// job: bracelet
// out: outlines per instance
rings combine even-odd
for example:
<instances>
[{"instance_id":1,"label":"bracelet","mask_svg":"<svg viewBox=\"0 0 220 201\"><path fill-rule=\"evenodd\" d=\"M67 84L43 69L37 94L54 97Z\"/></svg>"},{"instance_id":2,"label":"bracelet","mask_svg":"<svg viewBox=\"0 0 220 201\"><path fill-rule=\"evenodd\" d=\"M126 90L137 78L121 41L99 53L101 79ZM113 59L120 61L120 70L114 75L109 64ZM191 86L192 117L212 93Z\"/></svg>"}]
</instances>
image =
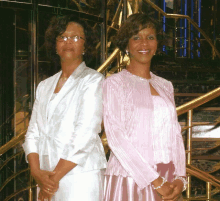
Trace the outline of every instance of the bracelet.
<instances>
[{"instance_id":1,"label":"bracelet","mask_svg":"<svg viewBox=\"0 0 220 201\"><path fill-rule=\"evenodd\" d=\"M177 180L181 180L182 181L184 186L183 185L183 189L182 192L186 190L187 189L187 185L188 183L185 178L178 176L176 176L173 181L179 179Z\"/></svg>"},{"instance_id":2,"label":"bracelet","mask_svg":"<svg viewBox=\"0 0 220 201\"><path fill-rule=\"evenodd\" d=\"M160 186L154 187L154 185L152 185L153 189L157 190L158 189L162 187L167 181L164 177L161 177L163 180Z\"/></svg>"}]
</instances>

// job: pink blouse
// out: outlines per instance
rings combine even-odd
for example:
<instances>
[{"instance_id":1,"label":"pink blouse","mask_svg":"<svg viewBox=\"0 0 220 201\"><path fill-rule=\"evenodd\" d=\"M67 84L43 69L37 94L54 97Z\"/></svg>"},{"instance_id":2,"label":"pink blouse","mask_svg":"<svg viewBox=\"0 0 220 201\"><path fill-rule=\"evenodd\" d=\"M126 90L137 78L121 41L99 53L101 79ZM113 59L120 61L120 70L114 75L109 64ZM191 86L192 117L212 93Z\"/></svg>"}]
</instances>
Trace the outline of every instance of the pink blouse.
<instances>
[{"instance_id":1,"label":"pink blouse","mask_svg":"<svg viewBox=\"0 0 220 201\"><path fill-rule=\"evenodd\" d=\"M185 160L185 151L181 133L181 128L178 122L175 105L172 83L151 73L151 79L145 79L134 75L126 70L122 70L122 72L113 75L105 80L103 84L104 123L109 147L111 148L111 153L106 171L106 175L120 175L124 177L131 176L141 189L143 189L160 176L156 170L156 164L173 162L175 167L175 175L181 176L185 176L186 171ZM152 96L149 83L159 93L158 97Z\"/></svg>"}]
</instances>

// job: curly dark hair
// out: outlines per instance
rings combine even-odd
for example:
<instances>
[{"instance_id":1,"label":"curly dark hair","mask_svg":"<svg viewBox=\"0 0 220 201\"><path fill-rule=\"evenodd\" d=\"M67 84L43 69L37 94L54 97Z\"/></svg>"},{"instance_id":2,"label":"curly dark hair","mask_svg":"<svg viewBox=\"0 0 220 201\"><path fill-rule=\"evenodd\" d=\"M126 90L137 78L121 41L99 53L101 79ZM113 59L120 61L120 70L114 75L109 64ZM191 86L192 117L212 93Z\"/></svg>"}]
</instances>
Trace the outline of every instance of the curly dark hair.
<instances>
[{"instance_id":1,"label":"curly dark hair","mask_svg":"<svg viewBox=\"0 0 220 201\"><path fill-rule=\"evenodd\" d=\"M97 35L94 30L90 27L86 21L81 19L76 16L72 15L68 15L64 16L53 16L48 27L45 34L45 45L47 53L48 56L51 60L56 66L59 65L60 67L60 59L59 55L56 54L56 40L57 36L62 34L66 29L68 25L70 22L74 22L80 25L84 29L85 39L85 45L84 43L85 49L85 54L83 55L83 59L86 63L87 65L91 60L92 58L95 54L95 48L98 41Z\"/></svg>"},{"instance_id":2,"label":"curly dark hair","mask_svg":"<svg viewBox=\"0 0 220 201\"><path fill-rule=\"evenodd\" d=\"M125 55L125 51L128 45L129 41L129 40L132 36L137 34L140 30L142 30L146 28L154 28L156 31L156 35L158 43L158 47L162 44L163 40L163 33L162 28L158 22L154 19L150 17L146 14L141 13L137 13L129 16L127 20L123 23L119 30L116 38L115 41L116 46L120 49L123 55Z\"/></svg>"}]
</instances>

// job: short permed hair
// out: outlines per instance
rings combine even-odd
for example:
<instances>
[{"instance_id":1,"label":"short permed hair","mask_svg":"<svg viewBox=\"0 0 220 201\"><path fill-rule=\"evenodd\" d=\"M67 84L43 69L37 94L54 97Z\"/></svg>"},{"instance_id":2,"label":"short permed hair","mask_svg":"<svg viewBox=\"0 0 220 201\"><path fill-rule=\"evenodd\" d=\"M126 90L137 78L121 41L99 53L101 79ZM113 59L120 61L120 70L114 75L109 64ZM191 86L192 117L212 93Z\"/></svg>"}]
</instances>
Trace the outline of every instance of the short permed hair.
<instances>
[{"instance_id":1,"label":"short permed hair","mask_svg":"<svg viewBox=\"0 0 220 201\"><path fill-rule=\"evenodd\" d=\"M125 55L125 51L128 45L129 41L130 38L134 35L138 34L139 31L144 29L147 28L152 28L156 30L156 35L158 43L158 48L163 41L163 33L162 28L156 20L150 17L146 14L141 13L137 13L129 16L127 20L122 24L118 32L115 42L116 46L120 49L123 55Z\"/></svg>"},{"instance_id":2,"label":"short permed hair","mask_svg":"<svg viewBox=\"0 0 220 201\"><path fill-rule=\"evenodd\" d=\"M93 29L90 27L86 21L79 18L73 15L67 15L65 16L53 16L51 20L49 26L46 31L45 36L45 45L47 53L48 56L55 65L60 65L60 58L58 54L57 56L56 49L56 38L63 33L64 33L69 23L74 22L78 24L83 28L85 36L85 45L84 43L85 49L85 54L83 55L83 59L86 63L87 65L91 60L91 59L95 54L95 48L98 41L97 34L95 34Z\"/></svg>"}]
</instances>

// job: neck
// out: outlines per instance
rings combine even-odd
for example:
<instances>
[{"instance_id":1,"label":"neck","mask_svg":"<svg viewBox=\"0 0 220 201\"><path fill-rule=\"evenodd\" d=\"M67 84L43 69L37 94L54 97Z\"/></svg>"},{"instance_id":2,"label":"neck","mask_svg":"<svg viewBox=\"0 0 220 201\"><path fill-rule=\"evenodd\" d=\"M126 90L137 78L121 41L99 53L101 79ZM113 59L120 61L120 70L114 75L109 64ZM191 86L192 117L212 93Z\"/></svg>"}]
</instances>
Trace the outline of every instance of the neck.
<instances>
[{"instance_id":1,"label":"neck","mask_svg":"<svg viewBox=\"0 0 220 201\"><path fill-rule=\"evenodd\" d=\"M74 61L76 62L69 61L65 60L67 61L61 61L62 77L68 78L74 71L82 62L82 60Z\"/></svg>"},{"instance_id":2,"label":"neck","mask_svg":"<svg viewBox=\"0 0 220 201\"><path fill-rule=\"evenodd\" d=\"M131 62L126 68L127 70L133 74L146 79L150 79L151 78L150 71L150 65L144 64L142 64L138 63L138 64L131 61Z\"/></svg>"}]
</instances>

